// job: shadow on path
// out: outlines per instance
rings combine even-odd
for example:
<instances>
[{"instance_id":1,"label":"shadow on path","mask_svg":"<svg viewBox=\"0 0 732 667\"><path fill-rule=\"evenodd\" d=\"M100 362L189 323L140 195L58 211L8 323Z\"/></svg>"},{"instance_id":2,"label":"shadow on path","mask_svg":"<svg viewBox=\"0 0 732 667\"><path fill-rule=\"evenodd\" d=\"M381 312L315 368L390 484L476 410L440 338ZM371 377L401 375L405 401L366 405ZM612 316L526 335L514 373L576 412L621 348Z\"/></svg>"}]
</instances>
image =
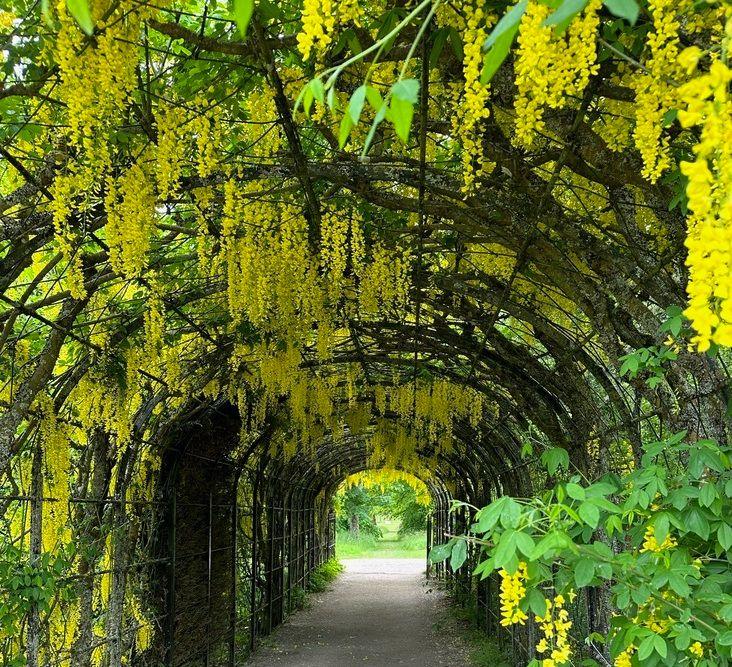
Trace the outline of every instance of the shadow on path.
<instances>
[{"instance_id":1,"label":"shadow on path","mask_svg":"<svg viewBox=\"0 0 732 667\"><path fill-rule=\"evenodd\" d=\"M248 664L258 667L282 666L313 667L351 665L420 665L424 667L467 667L466 650L454 637L439 636L434 627L445 614L445 594L424 582L424 559L353 559L343 561L345 569L330 591L312 598L312 605L306 610L293 614L266 642Z\"/></svg>"}]
</instances>

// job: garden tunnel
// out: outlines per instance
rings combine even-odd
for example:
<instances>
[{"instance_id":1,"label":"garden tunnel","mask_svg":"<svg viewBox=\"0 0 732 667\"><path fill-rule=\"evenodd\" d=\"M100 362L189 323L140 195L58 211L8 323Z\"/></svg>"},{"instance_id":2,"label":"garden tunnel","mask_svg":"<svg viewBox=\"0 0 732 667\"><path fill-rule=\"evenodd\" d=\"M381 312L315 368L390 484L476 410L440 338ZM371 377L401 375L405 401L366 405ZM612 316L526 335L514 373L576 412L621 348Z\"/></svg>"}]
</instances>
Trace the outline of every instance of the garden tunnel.
<instances>
[{"instance_id":1,"label":"garden tunnel","mask_svg":"<svg viewBox=\"0 0 732 667\"><path fill-rule=\"evenodd\" d=\"M240 428L238 412L227 402L212 405L192 423L179 425L168 437L169 444L161 474L161 497L167 499L156 526L159 557L154 570L163 622L158 644L144 659L174 665L236 665L253 650L259 637L265 636L296 608L297 589L305 589L312 571L335 553L335 519L332 506L334 492L346 476L370 468L368 449L362 436L345 435L339 443L323 441L312 455L283 460L281 456L263 456L256 450L269 444L257 441L243 451L237 449ZM478 504L484 503L485 462L478 456L471 462L443 455L425 480L432 500L427 545L443 539L445 534L467 529L465 513L449 511L453 496ZM463 597L478 594L466 569L459 579ZM442 564L427 566L432 578L447 578L448 570ZM486 615L497 611L485 608Z\"/></svg>"},{"instance_id":2,"label":"garden tunnel","mask_svg":"<svg viewBox=\"0 0 732 667\"><path fill-rule=\"evenodd\" d=\"M14 667L235 666L291 611L314 569L334 552L333 495L345 477L366 469L396 468L424 480L433 498L427 545L463 549L460 568L424 561L429 576L442 580L519 666L538 656L554 667L574 656L627 666L654 652L668 664L697 664L714 654L730 659L732 609L729 348L732 344L732 201L731 4L720 2L555 0L322 2L208 1L71 0L55 3L7 0L0 9L0 663ZM463 539L487 504L511 509L490 524L515 543L509 556L488 540ZM683 579L666 574L665 557L682 563ZM627 561L644 584L628 593ZM556 537L548 552L525 545ZM561 650L545 640L563 635Z\"/></svg>"}]
</instances>

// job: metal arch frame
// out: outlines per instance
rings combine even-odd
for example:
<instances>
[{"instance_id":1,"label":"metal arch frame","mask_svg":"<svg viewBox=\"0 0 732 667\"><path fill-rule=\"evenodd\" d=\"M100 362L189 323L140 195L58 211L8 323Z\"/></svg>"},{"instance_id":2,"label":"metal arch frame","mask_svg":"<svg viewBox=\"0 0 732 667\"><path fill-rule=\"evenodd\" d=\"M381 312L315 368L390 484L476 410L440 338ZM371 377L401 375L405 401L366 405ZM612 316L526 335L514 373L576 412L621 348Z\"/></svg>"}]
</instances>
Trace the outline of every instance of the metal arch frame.
<instances>
[{"instance_id":1,"label":"metal arch frame","mask_svg":"<svg viewBox=\"0 0 732 667\"><path fill-rule=\"evenodd\" d=\"M214 503L209 494L205 580L207 609L217 605L212 573L220 570L223 558L228 573L227 628L216 637L207 636L205 652L182 660L176 658L176 569L180 558L176 548L176 527L185 508L176 500L178 476L187 456L199 466L205 458L191 448L196 430L201 430L206 412L230 413L224 401L216 401L198 414L195 424L187 421L167 430L166 440L179 446L169 448L169 473L164 482L173 520L168 522L168 594L165 618L165 663L168 667L234 665L256 647L257 639L269 633L295 608L299 594L296 589L307 588L314 570L335 553L335 520L332 510L332 497L341 481L349 474L370 468L365 434L354 435L347 430L337 442L326 435L309 454L299 452L286 461L280 453L270 451L270 444L280 425L277 415L270 415L262 433L235 457L226 444L208 464L226 468L231 485L226 513L229 538L226 548L216 551L211 537ZM451 512L453 497L480 507L504 492L528 493L532 482L519 463L520 444L513 420L503 419L477 429L464 421L455 422L453 431L457 446L450 451L439 451L427 443L417 449L419 458L437 461L425 480L434 502L427 533L427 550L450 535L468 530L473 515L466 505ZM425 553L427 576L444 583L458 598L479 608L484 627L490 627L496 599L490 580L478 582L471 575L479 553L471 546L467 565L455 576L442 564L430 565ZM239 498L240 488L249 496Z\"/></svg>"}]
</instances>

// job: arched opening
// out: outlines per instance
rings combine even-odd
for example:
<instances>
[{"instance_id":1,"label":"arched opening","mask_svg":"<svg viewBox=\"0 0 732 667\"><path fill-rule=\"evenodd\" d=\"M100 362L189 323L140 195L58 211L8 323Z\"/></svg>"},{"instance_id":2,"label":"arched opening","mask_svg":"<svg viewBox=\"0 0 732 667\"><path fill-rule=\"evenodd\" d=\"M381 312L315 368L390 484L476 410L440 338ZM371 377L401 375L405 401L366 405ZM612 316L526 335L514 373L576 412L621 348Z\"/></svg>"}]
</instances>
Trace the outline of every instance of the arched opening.
<instances>
[{"instance_id":1,"label":"arched opening","mask_svg":"<svg viewBox=\"0 0 732 667\"><path fill-rule=\"evenodd\" d=\"M154 529L158 563L152 570L161 630L156 642L144 653L144 660L158 659L169 665L238 664L297 607L314 571L336 553L336 497L338 489L353 483L385 484L394 479L407 480L422 494L429 496L430 510L424 526L424 549L419 556L419 573L446 583L459 599L470 601L485 588L473 581L468 566L455 575L442 563L430 564L426 556L431 546L468 528L469 514L463 507L451 512L453 498L484 502L485 496L477 495L487 488L482 450L476 447L469 456L425 446L416 459L408 460L412 473L405 467L374 466L374 452L366 443L376 430L373 423L357 436L346 429L337 442L327 436L309 452L287 453L278 441L286 435L277 420L249 441L242 441L239 413L229 402L215 402L166 432L157 494L161 501Z\"/></svg>"}]
</instances>

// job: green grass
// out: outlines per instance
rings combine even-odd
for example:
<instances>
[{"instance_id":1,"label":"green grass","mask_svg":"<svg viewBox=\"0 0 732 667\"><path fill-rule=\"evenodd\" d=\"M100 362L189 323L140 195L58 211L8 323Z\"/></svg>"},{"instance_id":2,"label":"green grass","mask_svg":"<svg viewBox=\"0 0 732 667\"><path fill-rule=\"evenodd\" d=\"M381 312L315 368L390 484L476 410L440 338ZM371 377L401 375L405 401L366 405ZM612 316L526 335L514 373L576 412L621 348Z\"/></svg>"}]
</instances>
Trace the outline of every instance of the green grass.
<instances>
[{"instance_id":1,"label":"green grass","mask_svg":"<svg viewBox=\"0 0 732 667\"><path fill-rule=\"evenodd\" d=\"M344 568L337 558L331 558L316 568L310 575L307 588L297 587L292 590L292 610L301 610L308 606L308 596L313 593L320 593L326 591L331 583L340 575Z\"/></svg>"},{"instance_id":2,"label":"green grass","mask_svg":"<svg viewBox=\"0 0 732 667\"><path fill-rule=\"evenodd\" d=\"M340 574L344 568L337 558L332 558L322 564L313 571L310 576L308 586L308 592L317 593L325 591L328 587Z\"/></svg>"},{"instance_id":3,"label":"green grass","mask_svg":"<svg viewBox=\"0 0 732 667\"><path fill-rule=\"evenodd\" d=\"M352 537L348 532L338 532L336 546L336 555L338 559L359 558L426 558L426 535L422 533L416 533L400 536L398 532L400 522L381 518L377 523L382 532L382 537L378 538L368 535L362 534L357 538Z\"/></svg>"}]
</instances>

